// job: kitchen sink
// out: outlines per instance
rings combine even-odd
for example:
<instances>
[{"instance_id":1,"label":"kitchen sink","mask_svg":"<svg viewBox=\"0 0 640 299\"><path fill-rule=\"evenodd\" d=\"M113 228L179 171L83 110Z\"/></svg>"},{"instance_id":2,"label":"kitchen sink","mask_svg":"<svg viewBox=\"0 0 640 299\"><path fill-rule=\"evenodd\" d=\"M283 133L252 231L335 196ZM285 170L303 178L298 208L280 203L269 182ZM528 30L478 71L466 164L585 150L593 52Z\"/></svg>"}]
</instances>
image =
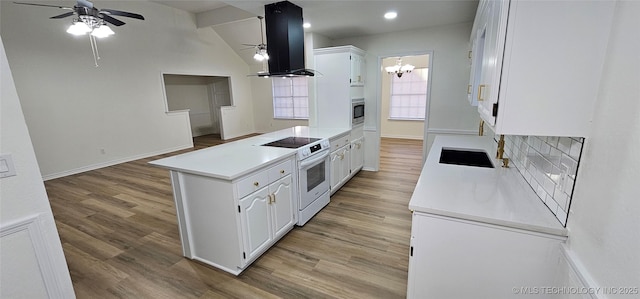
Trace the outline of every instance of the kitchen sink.
<instances>
[{"instance_id":1,"label":"kitchen sink","mask_svg":"<svg viewBox=\"0 0 640 299\"><path fill-rule=\"evenodd\" d=\"M446 164L462 165L469 166L490 168L494 168L489 157L486 152L481 150L475 149L461 149L443 148L441 152L439 163Z\"/></svg>"}]
</instances>

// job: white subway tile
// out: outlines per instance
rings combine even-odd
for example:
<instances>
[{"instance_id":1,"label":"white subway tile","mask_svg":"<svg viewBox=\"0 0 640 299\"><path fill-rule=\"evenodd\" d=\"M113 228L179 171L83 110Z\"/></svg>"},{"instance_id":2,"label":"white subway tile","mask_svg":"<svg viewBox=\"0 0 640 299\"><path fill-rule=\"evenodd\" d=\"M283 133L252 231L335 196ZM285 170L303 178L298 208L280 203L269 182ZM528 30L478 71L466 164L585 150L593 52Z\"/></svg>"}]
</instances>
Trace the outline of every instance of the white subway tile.
<instances>
[{"instance_id":1,"label":"white subway tile","mask_svg":"<svg viewBox=\"0 0 640 299\"><path fill-rule=\"evenodd\" d=\"M560 137L559 140L558 145L558 149L562 152L568 154L570 153L571 145L573 140L569 137Z\"/></svg>"},{"instance_id":2,"label":"white subway tile","mask_svg":"<svg viewBox=\"0 0 640 299\"><path fill-rule=\"evenodd\" d=\"M559 137L549 137L547 138L547 142L550 146L554 147L557 147L558 145L558 141Z\"/></svg>"},{"instance_id":3,"label":"white subway tile","mask_svg":"<svg viewBox=\"0 0 640 299\"><path fill-rule=\"evenodd\" d=\"M567 214L566 212L562 210L558 210L558 213L556 215L557 219L559 220L562 225L566 225L567 218Z\"/></svg>"},{"instance_id":4,"label":"white subway tile","mask_svg":"<svg viewBox=\"0 0 640 299\"><path fill-rule=\"evenodd\" d=\"M576 160L578 160L579 159L582 148L582 143L581 143L577 141L573 140L572 143L569 155Z\"/></svg>"}]
</instances>

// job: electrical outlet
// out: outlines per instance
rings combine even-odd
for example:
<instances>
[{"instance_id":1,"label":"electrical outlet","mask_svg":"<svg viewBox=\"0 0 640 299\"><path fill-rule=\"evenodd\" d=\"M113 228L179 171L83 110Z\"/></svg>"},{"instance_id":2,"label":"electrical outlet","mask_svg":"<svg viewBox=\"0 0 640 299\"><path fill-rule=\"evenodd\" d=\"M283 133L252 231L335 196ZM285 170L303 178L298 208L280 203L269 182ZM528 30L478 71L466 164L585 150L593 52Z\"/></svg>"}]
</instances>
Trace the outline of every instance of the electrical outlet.
<instances>
[{"instance_id":1,"label":"electrical outlet","mask_svg":"<svg viewBox=\"0 0 640 299\"><path fill-rule=\"evenodd\" d=\"M9 153L4 155L0 155L0 178L10 177L16 175L16 173L12 157Z\"/></svg>"}]
</instances>

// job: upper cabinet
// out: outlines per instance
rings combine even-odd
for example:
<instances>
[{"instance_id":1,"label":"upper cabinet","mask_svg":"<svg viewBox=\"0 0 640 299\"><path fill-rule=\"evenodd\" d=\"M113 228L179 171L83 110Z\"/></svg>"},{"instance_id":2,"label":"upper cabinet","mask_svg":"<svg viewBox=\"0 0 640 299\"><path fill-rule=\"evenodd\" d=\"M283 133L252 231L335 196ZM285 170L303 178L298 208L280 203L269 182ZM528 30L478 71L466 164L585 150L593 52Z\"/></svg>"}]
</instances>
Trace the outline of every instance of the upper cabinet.
<instances>
[{"instance_id":1,"label":"upper cabinet","mask_svg":"<svg viewBox=\"0 0 640 299\"><path fill-rule=\"evenodd\" d=\"M350 53L351 66L351 70L350 81L351 86L364 86L365 80L364 76L365 72L364 68L365 66L365 60L364 56L355 51L352 53Z\"/></svg>"},{"instance_id":2,"label":"upper cabinet","mask_svg":"<svg viewBox=\"0 0 640 299\"><path fill-rule=\"evenodd\" d=\"M471 36L471 71L468 91L470 102L477 105L481 117L497 134L555 136L588 136L597 96L615 4L611 1L532 1L480 0Z\"/></svg>"}]
</instances>

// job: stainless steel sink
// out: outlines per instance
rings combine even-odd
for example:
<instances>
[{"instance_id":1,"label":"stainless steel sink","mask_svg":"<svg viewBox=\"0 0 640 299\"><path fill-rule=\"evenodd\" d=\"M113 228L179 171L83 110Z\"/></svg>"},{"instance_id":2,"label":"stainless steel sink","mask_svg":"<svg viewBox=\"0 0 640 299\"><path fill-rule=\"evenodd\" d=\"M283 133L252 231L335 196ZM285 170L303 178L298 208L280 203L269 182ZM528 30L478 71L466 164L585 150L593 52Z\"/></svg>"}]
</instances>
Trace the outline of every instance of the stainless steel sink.
<instances>
[{"instance_id":1,"label":"stainless steel sink","mask_svg":"<svg viewBox=\"0 0 640 299\"><path fill-rule=\"evenodd\" d=\"M494 168L489 157L486 152L478 149L465 149L443 148L441 152L439 163L445 164L449 164L469 166L477 167Z\"/></svg>"}]
</instances>

